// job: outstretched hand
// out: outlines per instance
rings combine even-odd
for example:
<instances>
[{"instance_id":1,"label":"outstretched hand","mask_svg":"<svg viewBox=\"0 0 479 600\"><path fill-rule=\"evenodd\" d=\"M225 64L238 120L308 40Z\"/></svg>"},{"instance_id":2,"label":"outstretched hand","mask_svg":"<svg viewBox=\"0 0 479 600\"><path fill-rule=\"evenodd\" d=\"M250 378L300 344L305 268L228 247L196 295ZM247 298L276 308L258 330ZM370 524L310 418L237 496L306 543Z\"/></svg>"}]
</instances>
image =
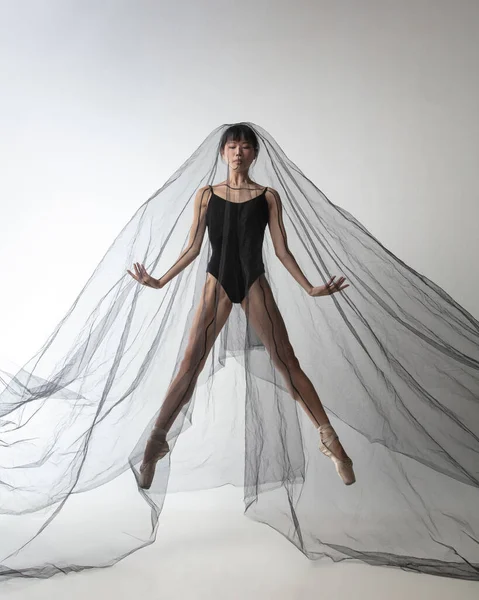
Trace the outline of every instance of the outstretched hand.
<instances>
[{"instance_id":1,"label":"outstretched hand","mask_svg":"<svg viewBox=\"0 0 479 600\"><path fill-rule=\"evenodd\" d=\"M134 263L135 274L128 270L126 271L137 281L141 284L156 289L162 288L161 281L152 277L147 273L146 269L143 264L139 263Z\"/></svg>"},{"instance_id":2,"label":"outstretched hand","mask_svg":"<svg viewBox=\"0 0 479 600\"><path fill-rule=\"evenodd\" d=\"M337 276L333 276L327 284L320 286L312 287L310 291L309 290L309 295L316 297L329 295L343 290L349 286L350 284L342 285L345 280L345 277L340 277L335 283L334 280Z\"/></svg>"}]
</instances>

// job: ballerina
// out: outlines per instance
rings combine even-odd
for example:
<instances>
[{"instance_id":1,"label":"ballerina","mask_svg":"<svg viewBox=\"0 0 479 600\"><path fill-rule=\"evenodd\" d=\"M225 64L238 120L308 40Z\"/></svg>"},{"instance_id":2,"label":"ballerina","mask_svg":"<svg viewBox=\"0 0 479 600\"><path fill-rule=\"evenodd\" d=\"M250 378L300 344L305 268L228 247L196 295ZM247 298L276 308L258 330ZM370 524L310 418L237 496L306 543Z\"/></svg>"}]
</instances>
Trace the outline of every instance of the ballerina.
<instances>
[{"instance_id":1,"label":"ballerina","mask_svg":"<svg viewBox=\"0 0 479 600\"><path fill-rule=\"evenodd\" d=\"M199 254L207 228L213 252L207 268L207 276L202 294L189 335L188 345L178 371L168 389L158 417L147 443L140 471L140 488L149 489L153 481L156 463L169 452L167 434L179 412L191 399L197 380L217 337L226 323L235 303L240 304L253 328L268 352L274 365L283 378L290 394L301 406L320 433L319 447L322 453L331 458L342 481L349 486L356 481L351 458L347 454L331 424L313 384L301 367L290 342L286 327L266 276L262 256L262 247L265 228L268 224L276 256L310 297L328 296L346 290L345 278L333 276L325 285L313 286L304 275L289 248L282 216L282 205L279 193L271 187L263 187L251 179L249 171L258 154L259 143L255 133L247 124L235 124L225 130L220 143L220 153L228 168L228 178L220 184L203 186L197 191L194 204L194 212L187 249L170 269L159 279L151 277L143 263L134 263L134 271L126 270L140 284L160 290L192 262Z\"/></svg>"}]
</instances>

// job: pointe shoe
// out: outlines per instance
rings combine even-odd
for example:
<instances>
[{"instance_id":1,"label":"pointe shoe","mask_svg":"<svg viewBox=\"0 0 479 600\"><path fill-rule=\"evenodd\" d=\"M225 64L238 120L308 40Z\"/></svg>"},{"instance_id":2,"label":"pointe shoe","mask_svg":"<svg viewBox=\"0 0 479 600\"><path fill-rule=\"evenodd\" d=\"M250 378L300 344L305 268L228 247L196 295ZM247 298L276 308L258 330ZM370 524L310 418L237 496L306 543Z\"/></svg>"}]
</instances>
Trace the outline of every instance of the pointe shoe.
<instances>
[{"instance_id":1,"label":"pointe shoe","mask_svg":"<svg viewBox=\"0 0 479 600\"><path fill-rule=\"evenodd\" d=\"M146 446L144 458L139 470L140 471L139 486L143 489L150 489L154 476L157 462L169 452L169 446L166 440L167 431L161 429L154 429L150 436Z\"/></svg>"},{"instance_id":2,"label":"pointe shoe","mask_svg":"<svg viewBox=\"0 0 479 600\"><path fill-rule=\"evenodd\" d=\"M331 424L326 424L319 427L320 437L320 441L319 448L322 453L332 459L335 464L336 470L343 481L345 485L352 485L356 480L353 468L353 462L349 457L345 460L340 460L338 456L332 452L328 446L335 440L339 438ZM328 431L329 433L328 437L323 440L322 433Z\"/></svg>"}]
</instances>

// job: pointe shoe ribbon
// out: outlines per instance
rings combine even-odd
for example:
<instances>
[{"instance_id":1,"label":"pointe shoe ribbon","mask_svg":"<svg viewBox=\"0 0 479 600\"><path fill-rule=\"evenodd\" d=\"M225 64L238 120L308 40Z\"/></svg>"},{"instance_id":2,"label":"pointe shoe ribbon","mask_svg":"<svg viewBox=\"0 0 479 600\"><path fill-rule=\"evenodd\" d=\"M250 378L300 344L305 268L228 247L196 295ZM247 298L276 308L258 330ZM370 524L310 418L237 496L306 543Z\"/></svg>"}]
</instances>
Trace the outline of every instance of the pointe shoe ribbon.
<instances>
[{"instance_id":1,"label":"pointe shoe ribbon","mask_svg":"<svg viewBox=\"0 0 479 600\"><path fill-rule=\"evenodd\" d=\"M353 468L353 461L349 458L342 460L327 446L339 438L331 424L326 424L319 427L320 437L320 441L319 448L322 453L333 460L338 473L345 485L352 485L356 480ZM329 432L329 435L323 439L323 433Z\"/></svg>"}]
</instances>

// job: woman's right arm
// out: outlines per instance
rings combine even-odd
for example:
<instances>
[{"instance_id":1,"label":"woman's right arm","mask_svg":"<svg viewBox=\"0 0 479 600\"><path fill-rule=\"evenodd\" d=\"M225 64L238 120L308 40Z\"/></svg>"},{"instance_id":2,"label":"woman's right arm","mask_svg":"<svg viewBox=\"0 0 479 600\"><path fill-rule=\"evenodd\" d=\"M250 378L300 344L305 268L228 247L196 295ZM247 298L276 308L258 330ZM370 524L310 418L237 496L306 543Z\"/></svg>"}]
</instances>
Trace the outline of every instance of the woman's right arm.
<instances>
[{"instance_id":1,"label":"woman's right arm","mask_svg":"<svg viewBox=\"0 0 479 600\"><path fill-rule=\"evenodd\" d=\"M190 231L188 244L186 249L180 256L174 265L162 276L158 280L158 288L162 287L171 280L196 259L200 252L206 228L206 212L211 191L209 186L204 186L198 190L195 196L193 222Z\"/></svg>"}]
</instances>

